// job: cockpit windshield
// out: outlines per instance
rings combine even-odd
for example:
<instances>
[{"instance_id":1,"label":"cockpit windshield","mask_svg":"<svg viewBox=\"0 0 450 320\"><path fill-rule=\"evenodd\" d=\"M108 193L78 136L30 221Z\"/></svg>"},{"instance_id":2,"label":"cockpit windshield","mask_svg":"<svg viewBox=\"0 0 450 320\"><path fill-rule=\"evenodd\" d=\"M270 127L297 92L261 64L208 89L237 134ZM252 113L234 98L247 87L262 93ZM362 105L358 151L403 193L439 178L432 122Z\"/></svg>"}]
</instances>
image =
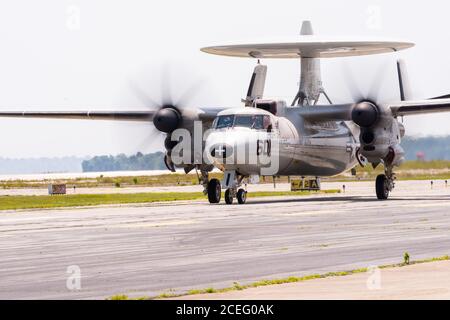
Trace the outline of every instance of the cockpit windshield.
<instances>
[{"instance_id":1,"label":"cockpit windshield","mask_svg":"<svg viewBox=\"0 0 450 320\"><path fill-rule=\"evenodd\" d=\"M261 130L271 130L272 126L271 125L270 117L267 115L255 115L249 114L251 115L225 115L217 117L214 122L213 128L218 129L236 127L244 127L252 129Z\"/></svg>"},{"instance_id":2,"label":"cockpit windshield","mask_svg":"<svg viewBox=\"0 0 450 320\"><path fill-rule=\"evenodd\" d=\"M226 128L232 127L233 125L234 119L234 115L227 115L223 116L218 116L220 117L216 118L216 122L214 127L217 129Z\"/></svg>"}]
</instances>

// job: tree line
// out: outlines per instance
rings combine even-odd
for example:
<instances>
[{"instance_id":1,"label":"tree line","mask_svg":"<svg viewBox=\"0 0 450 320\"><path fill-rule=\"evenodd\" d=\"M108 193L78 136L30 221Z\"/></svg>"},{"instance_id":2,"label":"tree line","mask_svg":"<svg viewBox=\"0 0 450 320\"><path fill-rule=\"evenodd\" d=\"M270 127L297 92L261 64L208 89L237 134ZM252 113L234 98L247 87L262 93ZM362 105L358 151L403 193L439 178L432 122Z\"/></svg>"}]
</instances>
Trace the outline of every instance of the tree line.
<instances>
[{"instance_id":1,"label":"tree line","mask_svg":"<svg viewBox=\"0 0 450 320\"><path fill-rule=\"evenodd\" d=\"M96 172L111 171L146 170L162 170L166 169L164 162L164 152L159 152L144 154L139 152L134 155L129 156L122 154L115 156L110 155L96 156L88 160L84 160L82 163L82 168L83 172Z\"/></svg>"},{"instance_id":2,"label":"tree line","mask_svg":"<svg viewBox=\"0 0 450 320\"><path fill-rule=\"evenodd\" d=\"M82 168L83 172L122 171L133 170L165 170L164 157L164 152L159 152L144 154L139 152L134 155L128 156L124 154L120 154L116 156L109 155L97 156L82 162ZM408 160L415 160L418 152L424 152L426 160L438 159L443 160L450 160L450 137L423 137L419 138L409 137L405 137L402 142L402 146L405 150L405 158Z\"/></svg>"}]
</instances>

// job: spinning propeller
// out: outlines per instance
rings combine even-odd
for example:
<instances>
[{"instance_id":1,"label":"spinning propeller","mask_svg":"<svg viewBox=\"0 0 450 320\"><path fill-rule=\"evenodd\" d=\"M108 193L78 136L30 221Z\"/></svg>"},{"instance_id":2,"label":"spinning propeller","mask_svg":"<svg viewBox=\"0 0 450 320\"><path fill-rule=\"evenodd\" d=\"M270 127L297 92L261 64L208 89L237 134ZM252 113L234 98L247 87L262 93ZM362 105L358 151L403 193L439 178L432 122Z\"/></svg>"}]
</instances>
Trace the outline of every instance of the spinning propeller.
<instances>
[{"instance_id":1,"label":"spinning propeller","mask_svg":"<svg viewBox=\"0 0 450 320\"><path fill-rule=\"evenodd\" d=\"M374 126L380 118L383 112L383 106L384 102L381 92L381 88L385 82L388 66L388 62L384 61L381 66L377 68L377 70L370 83L368 91L364 93L356 82L354 77L348 65L344 64L344 73L351 97L355 104L352 109L351 118L355 124L363 128L368 128Z\"/></svg>"}]
</instances>

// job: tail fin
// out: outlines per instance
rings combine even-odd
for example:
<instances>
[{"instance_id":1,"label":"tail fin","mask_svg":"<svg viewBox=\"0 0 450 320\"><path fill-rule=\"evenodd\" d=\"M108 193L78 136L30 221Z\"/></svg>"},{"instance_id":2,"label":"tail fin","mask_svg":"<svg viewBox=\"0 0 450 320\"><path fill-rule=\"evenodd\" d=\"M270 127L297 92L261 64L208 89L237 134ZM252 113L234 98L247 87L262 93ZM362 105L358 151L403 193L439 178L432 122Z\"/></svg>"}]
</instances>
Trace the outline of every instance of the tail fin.
<instances>
[{"instance_id":1,"label":"tail fin","mask_svg":"<svg viewBox=\"0 0 450 320\"><path fill-rule=\"evenodd\" d=\"M251 106L255 99L261 99L263 96L264 90L267 71L267 65L262 65L258 63L255 67L252 75L247 93L246 99L241 100L245 103L245 106Z\"/></svg>"},{"instance_id":2,"label":"tail fin","mask_svg":"<svg viewBox=\"0 0 450 320\"><path fill-rule=\"evenodd\" d=\"M397 62L397 68L399 84L401 102L402 101L412 100L410 85L408 76L405 63L403 60L399 59Z\"/></svg>"}]
</instances>

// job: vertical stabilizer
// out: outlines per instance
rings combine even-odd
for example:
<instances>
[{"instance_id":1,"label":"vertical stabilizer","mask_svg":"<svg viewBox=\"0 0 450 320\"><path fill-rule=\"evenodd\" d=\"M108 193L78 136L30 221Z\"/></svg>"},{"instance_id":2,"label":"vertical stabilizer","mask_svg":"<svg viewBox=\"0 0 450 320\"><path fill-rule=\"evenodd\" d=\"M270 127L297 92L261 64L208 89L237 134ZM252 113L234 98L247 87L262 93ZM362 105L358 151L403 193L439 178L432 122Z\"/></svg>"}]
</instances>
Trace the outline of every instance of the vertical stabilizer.
<instances>
[{"instance_id":1,"label":"vertical stabilizer","mask_svg":"<svg viewBox=\"0 0 450 320\"><path fill-rule=\"evenodd\" d=\"M242 100L245 104L245 106L251 106L255 99L261 99L264 93L265 83L267 71L267 66L258 63L255 67L252 75L247 93L246 99Z\"/></svg>"},{"instance_id":2,"label":"vertical stabilizer","mask_svg":"<svg viewBox=\"0 0 450 320\"><path fill-rule=\"evenodd\" d=\"M412 99L410 86L409 79L406 68L406 64L403 60L399 59L397 62L397 68L399 84L400 96L401 101L405 101L410 100Z\"/></svg>"},{"instance_id":3,"label":"vertical stabilizer","mask_svg":"<svg viewBox=\"0 0 450 320\"><path fill-rule=\"evenodd\" d=\"M312 26L311 21L303 21L300 33L300 35L313 35L313 30Z\"/></svg>"}]
</instances>

